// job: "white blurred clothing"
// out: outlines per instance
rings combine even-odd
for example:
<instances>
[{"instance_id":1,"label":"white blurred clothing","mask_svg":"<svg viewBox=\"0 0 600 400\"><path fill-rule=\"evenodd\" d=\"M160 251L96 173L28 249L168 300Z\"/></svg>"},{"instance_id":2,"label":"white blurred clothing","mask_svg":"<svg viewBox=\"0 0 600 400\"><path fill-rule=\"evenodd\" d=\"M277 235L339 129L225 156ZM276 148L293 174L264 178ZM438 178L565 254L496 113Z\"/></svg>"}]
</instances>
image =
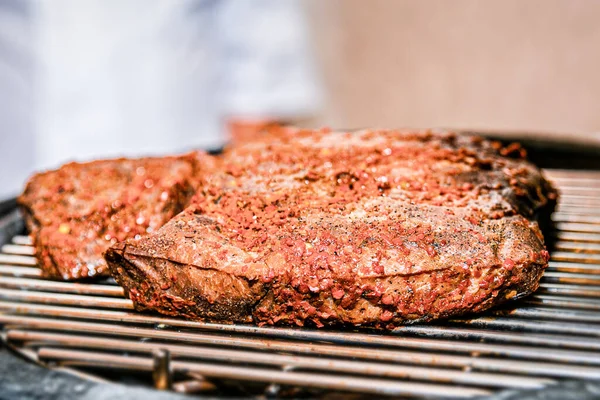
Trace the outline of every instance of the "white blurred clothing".
<instances>
[{"instance_id":1,"label":"white blurred clothing","mask_svg":"<svg viewBox=\"0 0 600 400\"><path fill-rule=\"evenodd\" d=\"M32 60L35 73L31 75L33 105L27 105L26 122L13 120L12 125L30 124L29 147L33 149L34 162L30 170L52 168L70 160L173 153L196 148L218 148L227 141L224 126L227 117L270 118L305 116L316 111L320 104L320 95L315 78L301 6L298 0L49 0L30 2L26 15L34 30ZM0 0L0 15L14 13L9 0ZM10 103L16 89L0 92L0 104ZM0 41L20 39L20 35L0 29ZM0 45L0 61L6 57ZM11 133L3 129L2 140ZM1 125L7 117L0 113ZM13 168L0 160L3 168Z\"/></svg>"},{"instance_id":2,"label":"white blurred clothing","mask_svg":"<svg viewBox=\"0 0 600 400\"><path fill-rule=\"evenodd\" d=\"M31 23L31 17L27 3L16 0L0 0L0 201L17 193L32 170L34 165L34 157L33 104L32 100L33 90L33 57Z\"/></svg>"}]
</instances>

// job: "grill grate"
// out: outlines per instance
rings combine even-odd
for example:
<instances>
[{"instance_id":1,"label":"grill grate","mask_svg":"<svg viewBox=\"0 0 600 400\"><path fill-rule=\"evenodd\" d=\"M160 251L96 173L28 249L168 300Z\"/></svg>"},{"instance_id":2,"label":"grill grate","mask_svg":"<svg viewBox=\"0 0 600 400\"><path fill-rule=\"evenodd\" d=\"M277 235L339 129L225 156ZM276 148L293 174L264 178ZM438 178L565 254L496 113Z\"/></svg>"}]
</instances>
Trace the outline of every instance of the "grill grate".
<instances>
[{"instance_id":1,"label":"grill grate","mask_svg":"<svg viewBox=\"0 0 600 400\"><path fill-rule=\"evenodd\" d=\"M172 377L177 378L172 388L179 392L210 391L220 393L235 382L237 390L265 390L269 395L286 394L277 390L295 387L317 393L336 391L397 396L452 397L470 397L490 394L504 388L543 388L564 379L600 379L600 209L600 172L548 170L547 174L561 190L560 205L553 216L557 229L553 234L557 244L537 294L471 319L461 318L434 324L406 326L388 334L214 324L188 321L134 312L131 301L123 298L123 290L112 282L97 284L55 282L42 279L37 268L29 237L13 236L11 244L4 244L0 257L0 335L11 346L34 361L75 372L127 371L154 372L154 382L163 387Z\"/></svg>"}]
</instances>

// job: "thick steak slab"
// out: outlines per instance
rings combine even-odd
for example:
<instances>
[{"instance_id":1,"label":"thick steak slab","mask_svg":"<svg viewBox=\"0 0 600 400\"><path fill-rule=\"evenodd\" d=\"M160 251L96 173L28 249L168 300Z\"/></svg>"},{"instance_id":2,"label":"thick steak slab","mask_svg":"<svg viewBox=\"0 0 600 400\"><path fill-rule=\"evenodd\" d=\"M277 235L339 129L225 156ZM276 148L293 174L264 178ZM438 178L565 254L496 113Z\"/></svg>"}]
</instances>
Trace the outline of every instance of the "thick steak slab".
<instances>
[{"instance_id":1,"label":"thick steak slab","mask_svg":"<svg viewBox=\"0 0 600 400\"><path fill-rule=\"evenodd\" d=\"M108 275L108 269L102 255L111 245L128 238L138 238L159 228L187 205L196 188L196 174L205 156L199 152L177 157L103 160L86 163L69 163L57 170L36 174L29 180L23 193L18 200L25 217L26 224L33 238L39 264L45 276L68 280Z\"/></svg>"},{"instance_id":2,"label":"thick steak slab","mask_svg":"<svg viewBox=\"0 0 600 400\"><path fill-rule=\"evenodd\" d=\"M534 292L549 258L534 216L551 213L557 194L535 167L524 160L520 147L505 148L478 138L441 134L388 131L366 131L357 133L285 131L229 151L223 156L221 172L208 177L191 205L159 230L138 241L129 240L113 246L105 255L113 275L140 309L149 309L170 315L224 322L254 322L259 324L364 325L387 328L411 321L425 320L484 310L499 302Z\"/></svg>"}]
</instances>

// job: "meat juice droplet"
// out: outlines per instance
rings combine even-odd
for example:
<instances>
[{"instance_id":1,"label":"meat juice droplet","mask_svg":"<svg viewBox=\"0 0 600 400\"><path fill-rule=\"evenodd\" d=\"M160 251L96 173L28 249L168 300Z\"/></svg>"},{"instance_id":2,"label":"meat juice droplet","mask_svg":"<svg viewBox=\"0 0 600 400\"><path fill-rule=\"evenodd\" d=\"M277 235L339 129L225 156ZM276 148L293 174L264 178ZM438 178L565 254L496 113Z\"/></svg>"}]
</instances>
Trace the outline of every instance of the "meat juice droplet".
<instances>
[{"instance_id":1,"label":"meat juice droplet","mask_svg":"<svg viewBox=\"0 0 600 400\"><path fill-rule=\"evenodd\" d=\"M336 288L332 290L332 295L334 299L341 299L344 295L345 293L343 289L339 288Z\"/></svg>"},{"instance_id":2,"label":"meat juice droplet","mask_svg":"<svg viewBox=\"0 0 600 400\"><path fill-rule=\"evenodd\" d=\"M386 322L391 320L394 316L394 315L391 311L387 310L384 310L381 315L380 318L381 321Z\"/></svg>"},{"instance_id":3,"label":"meat juice droplet","mask_svg":"<svg viewBox=\"0 0 600 400\"><path fill-rule=\"evenodd\" d=\"M65 234L66 234L70 233L71 229L69 225L65 223L61 223L58 229L59 232Z\"/></svg>"},{"instance_id":4,"label":"meat juice droplet","mask_svg":"<svg viewBox=\"0 0 600 400\"><path fill-rule=\"evenodd\" d=\"M381 299L381 303L386 305L390 305L394 303L394 299L392 295L388 294L384 294Z\"/></svg>"},{"instance_id":5,"label":"meat juice droplet","mask_svg":"<svg viewBox=\"0 0 600 400\"><path fill-rule=\"evenodd\" d=\"M508 271L509 269L509 271L513 269L515 265L515 263L512 259L508 258L504 260L504 266L505 266Z\"/></svg>"},{"instance_id":6,"label":"meat juice droplet","mask_svg":"<svg viewBox=\"0 0 600 400\"><path fill-rule=\"evenodd\" d=\"M136 173L138 176L142 176L144 175L146 171L144 167L140 167L136 168Z\"/></svg>"}]
</instances>

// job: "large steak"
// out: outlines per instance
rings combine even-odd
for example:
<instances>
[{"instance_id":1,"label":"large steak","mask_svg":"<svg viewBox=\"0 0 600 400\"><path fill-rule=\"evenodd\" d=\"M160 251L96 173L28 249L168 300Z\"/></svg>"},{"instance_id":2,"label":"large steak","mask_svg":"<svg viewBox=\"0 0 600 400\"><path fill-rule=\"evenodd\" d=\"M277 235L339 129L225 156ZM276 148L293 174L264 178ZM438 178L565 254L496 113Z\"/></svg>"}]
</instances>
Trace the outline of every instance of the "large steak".
<instances>
[{"instance_id":1,"label":"large steak","mask_svg":"<svg viewBox=\"0 0 600 400\"><path fill-rule=\"evenodd\" d=\"M551 213L557 194L536 167L525 161L523 150L517 146L504 147L478 138L431 132L366 131L351 133L320 131L285 131L231 150L223 156L221 172L208 177L190 206L160 229L140 240L128 240L111 247L105 255L112 273L139 309L148 309L175 316L214 321L323 326L345 324L388 328L411 321L422 321L486 309L501 301L526 295L535 291L549 258L535 217Z\"/></svg>"}]
</instances>

